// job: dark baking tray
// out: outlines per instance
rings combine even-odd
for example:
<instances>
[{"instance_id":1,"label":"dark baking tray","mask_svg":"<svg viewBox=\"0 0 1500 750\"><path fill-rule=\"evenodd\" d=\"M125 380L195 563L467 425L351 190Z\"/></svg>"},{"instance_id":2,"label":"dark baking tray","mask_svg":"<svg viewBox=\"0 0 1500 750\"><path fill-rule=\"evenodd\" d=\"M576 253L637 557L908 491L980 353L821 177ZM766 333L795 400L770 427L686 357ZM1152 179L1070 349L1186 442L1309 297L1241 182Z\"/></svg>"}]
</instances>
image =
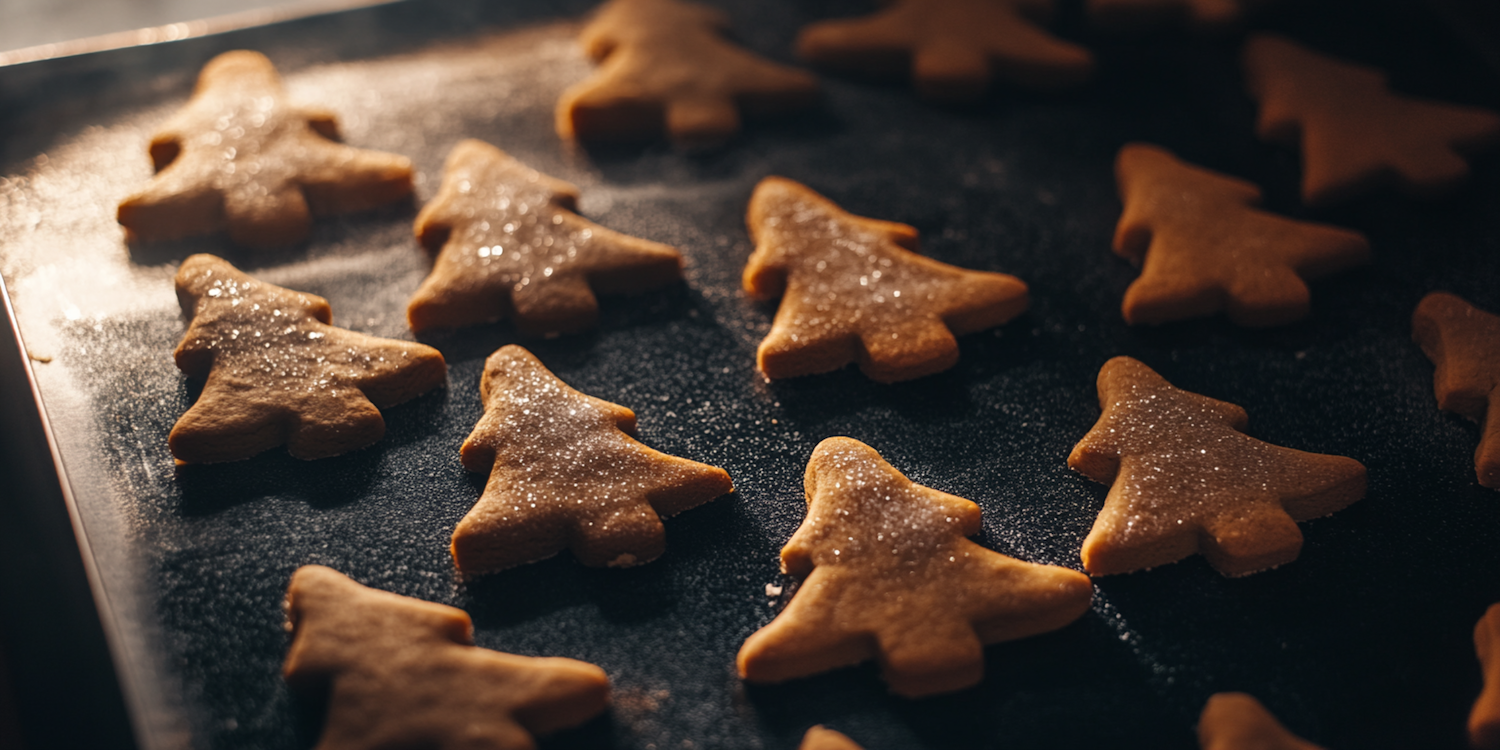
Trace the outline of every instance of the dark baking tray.
<instances>
[{"instance_id":1,"label":"dark baking tray","mask_svg":"<svg viewBox=\"0 0 1500 750\"><path fill-rule=\"evenodd\" d=\"M1197 712L1213 691L1251 691L1296 731L1331 748L1462 747L1464 717L1481 684L1469 633L1485 607L1500 598L1500 496L1474 483L1476 426L1435 409L1429 363L1409 339L1409 314L1424 292L1443 288L1500 311L1500 169L1482 158L1468 187L1441 203L1415 203L1387 192L1315 214L1297 205L1297 156L1256 140L1237 65L1238 36L1093 37L1074 3L1063 3L1059 28L1097 50L1100 75L1086 88L1052 97L1003 92L970 109L920 104L903 87L828 77L822 104L808 116L753 125L724 150L684 155L663 145L592 152L565 147L550 130L556 93L591 69L570 39L589 2L410 1L197 38L0 68L0 262L25 348L7 347L3 367L12 488L4 502L7 658L25 686L18 700L52 707L27 727L35 747L103 747L129 738L148 748L296 748L315 741L319 709L289 694L277 671L287 644L280 601L290 572L306 563L330 564L369 585L462 607L474 617L479 644L520 653L570 656L601 664L616 685L608 715L543 742L544 747L792 748L810 723L831 724L870 748L1191 748ZM276 451L236 464L174 468L164 437L200 387L175 371L169 353L184 329L169 283L177 260L212 251L269 280L329 297L340 325L407 338L401 311L428 264L410 236L411 206L319 224L307 245L263 254L237 250L216 239L126 248L112 219L114 203L149 175L144 143L153 126L182 102L201 63L222 50L260 48L278 63L296 96L340 111L349 143L409 154L420 168L419 200L433 194L444 154L461 137L478 137L583 188L582 213L612 228L679 246L688 260L687 283L641 297L605 299L598 331L554 340L522 340L504 323L431 338L451 363L449 387L387 411L388 435L370 450L305 464ZM1064 457L1098 415L1093 379L1101 363L1118 353L1139 357L1179 386L1245 406L1255 436L1286 446L1356 457L1370 468L1368 497L1334 516L1302 525L1307 541L1297 562L1240 580L1223 579L1199 559L1098 581L1093 611L1056 633L987 648L985 683L954 695L914 701L891 697L869 664L779 686L743 686L732 672L736 648L786 601L776 553L803 517L802 467L819 439L844 434L869 442L914 480L977 501L985 511L980 544L1028 560L1078 567L1078 550L1107 489L1067 470ZM668 554L634 570L586 570L567 556L469 581L453 574L446 539L483 484L459 466L456 449L481 412L476 387L483 357L509 342L523 342L571 386L637 410L642 440L663 451L726 467L739 491L667 521ZM753 184L768 173L800 179L856 213L915 224L928 254L956 265L1015 273L1032 285L1032 309L1003 328L962 338L958 367L912 383L881 387L852 371L766 384L753 369L753 352L774 311L739 292L739 272L751 248L741 217ZM1261 183L1271 209L1366 231L1375 249L1371 265L1315 284L1311 317L1272 331L1243 331L1218 318L1151 328L1126 328L1117 307L1135 271L1107 250L1118 210L1111 165L1118 146L1137 139L1163 144L1190 160ZM1407 92L1496 108L1496 78L1426 5L1390 0L1309 0L1285 5L1255 21L1336 54L1384 66ZM811 20L869 12L864 2L725 1L740 42L787 62L797 28Z\"/></svg>"}]
</instances>

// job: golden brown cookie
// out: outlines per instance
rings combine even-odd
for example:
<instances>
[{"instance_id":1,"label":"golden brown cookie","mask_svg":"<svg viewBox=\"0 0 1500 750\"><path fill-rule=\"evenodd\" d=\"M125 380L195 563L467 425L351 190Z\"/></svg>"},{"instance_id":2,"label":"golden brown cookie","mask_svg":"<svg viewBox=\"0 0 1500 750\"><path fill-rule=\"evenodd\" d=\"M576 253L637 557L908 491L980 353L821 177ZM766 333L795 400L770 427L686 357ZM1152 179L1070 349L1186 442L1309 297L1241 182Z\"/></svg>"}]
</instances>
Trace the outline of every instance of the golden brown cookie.
<instances>
[{"instance_id":1,"label":"golden brown cookie","mask_svg":"<svg viewBox=\"0 0 1500 750\"><path fill-rule=\"evenodd\" d=\"M440 191L420 212L414 225L418 240L436 259L431 273L414 294L406 313L413 332L466 326L512 318L518 331L531 335L573 334L595 326L599 312L595 295L650 291L681 280L682 259L676 248L611 231L576 215L577 187L532 170L499 149L479 140L464 140L449 154Z\"/></svg>"},{"instance_id":2,"label":"golden brown cookie","mask_svg":"<svg viewBox=\"0 0 1500 750\"><path fill-rule=\"evenodd\" d=\"M242 50L223 53L204 66L191 100L156 133L149 148L157 173L143 190L120 202L117 217L130 239L148 241L178 239L227 229L233 243L251 247L287 246L307 238L312 217L368 210L411 195L411 161L398 155L349 147L339 143L335 117L326 111L289 104L274 66L260 53Z\"/></svg>"},{"instance_id":3,"label":"golden brown cookie","mask_svg":"<svg viewBox=\"0 0 1500 750\"><path fill-rule=\"evenodd\" d=\"M1483 688L1471 711L1468 722L1468 733L1471 746L1480 750L1500 750L1500 603L1490 606L1476 625L1474 633L1475 646L1483 677Z\"/></svg>"},{"instance_id":4,"label":"golden brown cookie","mask_svg":"<svg viewBox=\"0 0 1500 750\"><path fill-rule=\"evenodd\" d=\"M609 681L602 668L568 658L534 658L503 653L473 646L471 619L462 610L364 587L331 568L311 565L300 568L290 580L286 604L293 639L282 670L287 683L297 690L327 698L327 714L316 750L357 750L371 748L484 748L494 750L534 750L534 737L580 724L605 710L609 700Z\"/></svg>"},{"instance_id":5,"label":"golden brown cookie","mask_svg":"<svg viewBox=\"0 0 1500 750\"><path fill-rule=\"evenodd\" d=\"M909 75L919 95L934 101L967 102L980 99L994 80L1017 87L1048 90L1068 88L1084 83L1092 73L1093 59L1086 49L1048 34L1032 19L1050 10L1051 0L894 0L875 14L861 18L823 21L804 28L797 39L798 54L809 62L832 69L890 77Z\"/></svg>"},{"instance_id":6,"label":"golden brown cookie","mask_svg":"<svg viewBox=\"0 0 1500 750\"><path fill-rule=\"evenodd\" d=\"M304 459L329 457L368 446L385 434L380 409L401 403L446 382L446 365L439 351L417 343L379 338L331 326L331 310L325 299L258 281L216 256L200 254L185 259L176 277L177 297L191 324L174 354L177 366L190 377L207 379L196 403L178 421L168 437L172 454L182 462L203 463L240 460L285 443L292 456Z\"/></svg>"},{"instance_id":7,"label":"golden brown cookie","mask_svg":"<svg viewBox=\"0 0 1500 750\"><path fill-rule=\"evenodd\" d=\"M863 750L863 748L844 734L816 724L806 732L798 750Z\"/></svg>"},{"instance_id":8,"label":"golden brown cookie","mask_svg":"<svg viewBox=\"0 0 1500 750\"><path fill-rule=\"evenodd\" d=\"M771 330L757 351L757 365L768 378L777 379L832 371L854 362L873 380L886 383L912 379L944 370L956 364L960 352L954 337L1003 324L1027 309L1027 285L1010 275L957 268L917 254L917 231L906 225L854 216L800 183L782 177L767 177L757 186L748 207L747 223L756 247L742 275L745 291L758 300L782 299Z\"/></svg>"},{"instance_id":9,"label":"golden brown cookie","mask_svg":"<svg viewBox=\"0 0 1500 750\"><path fill-rule=\"evenodd\" d=\"M480 389L486 411L460 450L465 469L490 473L484 494L453 532L452 551L457 567L465 573L491 572L546 558L568 548L584 565L622 567L652 562L666 549L661 516L671 516L733 491L731 479L723 469L660 453L634 440L635 416L631 410L575 391L559 380L526 349L509 344L487 359Z\"/></svg>"},{"instance_id":10,"label":"golden brown cookie","mask_svg":"<svg viewBox=\"0 0 1500 750\"><path fill-rule=\"evenodd\" d=\"M1112 485L1103 508L1081 548L1084 567L1091 575L1107 575L1154 568L1201 552L1213 567L1226 576L1243 576L1289 562L1298 556L1303 538L1295 522L1329 515L1359 500L1366 490L1365 466L1350 458L1304 452L1268 444L1244 435L1248 414L1238 406L1178 389L1139 361L1118 356L1105 364L1098 376L1098 394L1103 413L1091 431L1076 445L1068 459L1069 466L1096 481Z\"/></svg>"},{"instance_id":11,"label":"golden brown cookie","mask_svg":"<svg viewBox=\"0 0 1500 750\"><path fill-rule=\"evenodd\" d=\"M1459 414L1481 424L1482 433L1475 460L1479 484L1500 490L1500 317L1480 310L1455 295L1434 291L1423 298L1413 314L1413 337L1436 366L1434 383L1439 409Z\"/></svg>"},{"instance_id":12,"label":"golden brown cookie","mask_svg":"<svg viewBox=\"0 0 1500 750\"><path fill-rule=\"evenodd\" d=\"M1263 34L1251 37L1244 46L1243 61L1249 94L1261 104L1256 130L1262 139L1301 148L1303 159L1302 198L1307 205L1322 206L1339 202L1384 185L1392 185L1416 197L1436 197L1450 191L1464 180L1469 170L1465 157L1500 144L1500 114L1488 110L1406 97L1389 91L1384 72L1322 55L1282 37Z\"/></svg>"},{"instance_id":13,"label":"golden brown cookie","mask_svg":"<svg viewBox=\"0 0 1500 750\"><path fill-rule=\"evenodd\" d=\"M1302 739L1291 733L1254 697L1244 693L1217 693L1209 698L1201 714L1198 727L1200 750L1323 750L1319 746Z\"/></svg>"},{"instance_id":14,"label":"golden brown cookie","mask_svg":"<svg viewBox=\"0 0 1500 750\"><path fill-rule=\"evenodd\" d=\"M1086 11L1092 24L1101 29L1116 32L1132 32L1165 25L1181 25L1200 32L1221 31L1235 26L1241 22L1246 12L1252 7L1264 4L1266 0L1086 0Z\"/></svg>"},{"instance_id":15,"label":"golden brown cookie","mask_svg":"<svg viewBox=\"0 0 1500 750\"><path fill-rule=\"evenodd\" d=\"M1368 262L1370 246L1362 234L1326 225L1297 221L1259 210L1260 190L1250 183L1185 163L1158 146L1128 143L1118 154L1115 171L1124 208L1114 236L1113 250L1142 268L1142 274L1126 292L1121 311L1129 324L1156 324L1225 312L1233 323L1249 327L1280 325L1305 317L1310 308L1310 293L1305 281Z\"/></svg>"},{"instance_id":16,"label":"golden brown cookie","mask_svg":"<svg viewBox=\"0 0 1500 750\"><path fill-rule=\"evenodd\" d=\"M697 147L721 144L739 131L741 113L749 117L771 117L811 106L819 95L818 82L808 73L769 61L727 41L721 33L729 27L728 15L718 9L679 0L612 0L601 7L579 38L587 54L602 65L592 77L569 88L557 103L556 128L560 137L591 142L631 142L654 139L664 134L680 146Z\"/></svg>"},{"instance_id":17,"label":"golden brown cookie","mask_svg":"<svg viewBox=\"0 0 1500 750\"><path fill-rule=\"evenodd\" d=\"M983 645L1026 637L1064 627L1089 609L1093 588L1087 576L1065 568L1023 562L981 547L965 538L981 531L980 507L967 500L913 483L862 442L836 436L819 443L808 464L805 476L808 516L780 554L782 571L804 579L782 614L744 642L737 659L740 676L750 682L777 683L877 658L891 691L911 698L964 689L983 679Z\"/></svg>"}]
</instances>

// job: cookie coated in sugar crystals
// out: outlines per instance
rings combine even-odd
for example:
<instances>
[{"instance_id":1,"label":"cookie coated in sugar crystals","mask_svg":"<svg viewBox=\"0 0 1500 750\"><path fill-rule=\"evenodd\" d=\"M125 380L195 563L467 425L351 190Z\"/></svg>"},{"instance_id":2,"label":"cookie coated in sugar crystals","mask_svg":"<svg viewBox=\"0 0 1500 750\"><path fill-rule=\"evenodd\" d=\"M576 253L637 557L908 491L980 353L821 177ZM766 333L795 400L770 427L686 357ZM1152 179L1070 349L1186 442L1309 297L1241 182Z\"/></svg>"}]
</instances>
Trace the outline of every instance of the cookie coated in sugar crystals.
<instances>
[{"instance_id":1,"label":"cookie coated in sugar crystals","mask_svg":"<svg viewBox=\"0 0 1500 750\"><path fill-rule=\"evenodd\" d=\"M907 225L855 216L804 185L782 177L767 177L755 188L747 212L747 225L756 247L743 273L743 287L752 298L763 300L782 298L772 326L757 352L757 365L766 378L777 379L828 372L855 362L870 379L885 383L908 380L949 369L960 355L955 336L1002 325L1028 308L1027 284L1007 274L961 269L917 254L917 230Z\"/></svg>"},{"instance_id":2,"label":"cookie coated in sugar crystals","mask_svg":"<svg viewBox=\"0 0 1500 750\"><path fill-rule=\"evenodd\" d=\"M597 324L599 303L594 295L642 292L660 288L682 279L682 257L675 248L606 229L576 214L579 191L575 186L535 171L489 143L471 139L460 142L447 156L442 185L434 198L422 208L413 227L420 244L435 257L434 266L408 303L407 320L414 333L512 319L517 330L528 335L575 334Z\"/></svg>"},{"instance_id":3,"label":"cookie coated in sugar crystals","mask_svg":"<svg viewBox=\"0 0 1500 750\"><path fill-rule=\"evenodd\" d=\"M1098 398L1104 413L1068 456L1068 466L1094 480L1111 486L1105 503L1082 547L1083 566L1092 575L1110 575L1148 569L1201 553L1216 570L1227 576L1243 576L1290 562L1299 555L1303 539L1296 522L1329 515L1363 498L1366 486L1366 467L1350 458L1304 452L1259 441L1243 433L1249 419L1243 408L1176 388L1144 364L1127 356L1109 360L1098 374Z\"/></svg>"},{"instance_id":4,"label":"cookie coated in sugar crystals","mask_svg":"<svg viewBox=\"0 0 1500 750\"><path fill-rule=\"evenodd\" d=\"M333 113L288 102L275 67L259 52L240 50L222 53L204 66L190 102L164 124L151 141L150 150L156 173L146 187L119 203L117 218L131 240L149 241L178 239L226 230L233 243L254 248L288 245L305 240L313 217L369 210L408 197L412 191L412 166L407 157L342 145Z\"/></svg>"},{"instance_id":5,"label":"cookie coated in sugar crystals","mask_svg":"<svg viewBox=\"0 0 1500 750\"><path fill-rule=\"evenodd\" d=\"M211 254L186 258L176 277L177 296L190 325L173 355L178 367L190 377L206 379L200 396L174 426L168 440L172 454L183 463L205 463L241 460L284 443L292 456L307 459L330 457L368 446L384 435L385 424L379 409L397 405L446 382L446 362L437 350L417 343L373 337L331 325L331 308L323 298L258 281Z\"/></svg>"},{"instance_id":6,"label":"cookie coated in sugar crystals","mask_svg":"<svg viewBox=\"0 0 1500 750\"><path fill-rule=\"evenodd\" d=\"M727 14L710 6L679 0L612 0L601 7L578 39L588 55L601 64L596 74L564 91L556 110L556 129L560 137L594 143L646 141L665 134L673 143L690 149L720 145L740 130L742 117L769 117L811 107L819 97L819 84L809 73L764 59L726 40L722 33L730 26Z\"/></svg>"},{"instance_id":7,"label":"cookie coated in sugar crystals","mask_svg":"<svg viewBox=\"0 0 1500 750\"><path fill-rule=\"evenodd\" d=\"M984 665L983 646L1052 631L1073 622L1088 610L1094 589L1087 576L1066 568L1025 562L991 551L965 538L981 531L981 511L972 501L913 483L865 443L837 436L819 443L804 473L808 515L781 552L782 572L803 579L789 605L769 624L750 636L740 649L737 660L740 676L751 683L777 683L875 659L891 691L908 698L962 690L982 681Z\"/></svg>"},{"instance_id":8,"label":"cookie coated in sugar crystals","mask_svg":"<svg viewBox=\"0 0 1500 750\"><path fill-rule=\"evenodd\" d=\"M1113 251L1141 267L1141 276L1128 288L1121 305L1126 323L1152 325L1224 312L1234 324L1250 327L1281 325L1306 317L1311 307L1311 294L1306 281L1368 263L1370 248L1364 236L1354 231L1281 217L1258 208L1261 192L1254 184L1183 162L1162 147L1134 142L1123 147L1116 158L1116 175L1124 209L1115 231Z\"/></svg>"},{"instance_id":9,"label":"cookie coated in sugar crystals","mask_svg":"<svg viewBox=\"0 0 1500 750\"><path fill-rule=\"evenodd\" d=\"M490 474L483 495L453 531L452 551L457 568L464 573L487 573L546 558L568 548L586 566L627 567L651 562L665 551L665 531L660 517L671 516L734 491L730 477L723 469L658 452L635 440L635 414L627 408L580 393L563 383L526 349L512 344L495 352L486 361L480 389L485 412L460 450L465 469Z\"/></svg>"},{"instance_id":10,"label":"cookie coated in sugar crystals","mask_svg":"<svg viewBox=\"0 0 1500 750\"><path fill-rule=\"evenodd\" d=\"M470 616L456 608L368 588L328 567L309 565L296 570L287 589L286 607L292 639L282 670L289 686L313 698L326 698L327 712L315 750L369 750L375 748L484 748L488 750L535 750L535 737L578 725L605 710L611 689L605 672L595 665L573 659L526 657L475 647Z\"/></svg>"}]
</instances>

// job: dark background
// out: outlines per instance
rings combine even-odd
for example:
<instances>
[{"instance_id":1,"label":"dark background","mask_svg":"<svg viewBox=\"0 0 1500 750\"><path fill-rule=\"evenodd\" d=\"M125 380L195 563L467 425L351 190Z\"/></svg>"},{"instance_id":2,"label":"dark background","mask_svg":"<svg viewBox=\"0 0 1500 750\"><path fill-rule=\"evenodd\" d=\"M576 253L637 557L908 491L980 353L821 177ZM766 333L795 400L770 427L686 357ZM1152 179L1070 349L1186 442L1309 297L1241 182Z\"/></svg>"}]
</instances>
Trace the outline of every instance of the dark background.
<instances>
[{"instance_id":1,"label":"dark background","mask_svg":"<svg viewBox=\"0 0 1500 750\"><path fill-rule=\"evenodd\" d=\"M1474 425L1435 409L1429 363L1409 339L1409 313L1427 290L1448 289L1489 310L1500 310L1500 175L1494 155L1478 159L1472 184L1445 202L1415 203L1386 191L1322 213L1299 207L1297 155L1253 138L1254 104L1242 93L1235 34L1201 39L1167 31L1123 40L1089 33L1075 3L1063 3L1057 29L1096 50L1100 74L1084 89L1052 97L1001 91L974 108L937 108L917 102L904 87L827 77L823 106L808 117L755 125L723 151L686 156L659 145L587 154L602 181L624 192L599 223L681 247L690 261L689 283L643 298L606 300L598 332L554 341L522 341L503 323L433 338L451 364L450 387L387 412L388 437L368 451L307 464L275 451L245 462L131 476L153 534L138 542L167 675L180 686L193 748L309 747L316 737L317 706L290 696L277 674L286 644L279 603L289 572L306 563L330 564L369 585L461 606L474 617L481 645L522 653L567 655L600 663L616 684L611 714L544 742L545 747L792 747L810 723L833 725L868 747L1189 748L1202 701L1220 689L1253 692L1298 733L1331 748L1463 747L1463 721L1480 684L1470 630L1487 605L1500 599L1499 496L1473 482ZM1243 579L1225 580L1196 558L1153 571L1099 579L1093 612L1054 634L988 647L985 683L953 695L912 702L889 695L870 664L778 686L744 687L731 674L737 645L777 611L763 585L792 583L776 573L776 552L802 518L801 469L817 441L839 433L866 441L914 480L970 499L984 507L983 545L1027 560L1072 566L1106 489L1068 471L1063 459L1098 415L1092 378L1110 355L1139 357L1178 386L1245 406L1253 436L1290 447L1353 456L1370 467L1368 497L1334 516L1303 524L1307 542L1297 562ZM476 385L484 355L513 340L525 343L568 384L636 410L648 445L729 469L740 491L668 521L668 553L656 563L625 571L583 569L566 556L477 580L453 578L446 537L483 485L458 467L455 448L480 413ZM957 368L913 383L881 387L850 371L765 385L752 372L753 347L774 311L743 299L736 287L748 244L740 217L754 179L773 172L801 180L858 214L914 224L926 253L952 264L1014 273L1032 285L1031 311L1002 328L964 338ZM1140 330L1123 326L1117 306L1135 271L1106 250L1118 209L1110 167L1115 151L1133 139L1160 143L1188 160L1260 183L1272 210L1365 231L1375 250L1371 266L1315 283L1309 319L1267 332L1236 329L1220 317ZM131 743L83 567L16 346L0 347L5 498L0 505L0 629L28 747L117 748ZM225 48L261 48L289 75L306 66L416 49L436 40L580 13L592 3L410 2L199 39L0 69L4 165L20 164L57 133L33 113L53 113L66 129L143 92L182 97L202 61ZM1307 0L1262 15L1252 26L1284 32L1323 51L1385 67L1398 91L1497 108L1492 39L1473 23L1485 6L1368 0ZM99 435L157 444L196 393L163 356L182 334L180 319L121 317L99 330L63 327L64 337L102 356L87 390ZM797 28L811 20L869 12L866 2L727 2L741 43L784 61ZM205 243L251 272L319 253L329 241L403 231L403 215L333 221L307 247L260 260ZM470 131L557 175L560 163L546 122ZM339 304L389 287L377 269L314 290ZM694 201L655 197L654 186L691 190L700 183L732 186ZM108 472L138 472L124 448L94 459ZM411 156L433 169L447 147L437 138ZM183 257L186 247L141 249L143 264Z\"/></svg>"}]
</instances>

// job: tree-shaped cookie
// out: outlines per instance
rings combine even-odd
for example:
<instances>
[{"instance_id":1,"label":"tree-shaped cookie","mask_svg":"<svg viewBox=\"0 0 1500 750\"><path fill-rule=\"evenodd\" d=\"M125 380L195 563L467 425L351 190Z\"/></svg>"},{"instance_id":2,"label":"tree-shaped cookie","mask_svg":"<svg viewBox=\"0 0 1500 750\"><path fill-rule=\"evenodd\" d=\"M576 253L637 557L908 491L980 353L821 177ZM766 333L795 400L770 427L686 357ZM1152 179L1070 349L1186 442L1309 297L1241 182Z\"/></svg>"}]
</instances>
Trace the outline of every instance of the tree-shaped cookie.
<instances>
[{"instance_id":1,"label":"tree-shaped cookie","mask_svg":"<svg viewBox=\"0 0 1500 750\"><path fill-rule=\"evenodd\" d=\"M1500 603L1490 606L1476 625L1474 632L1474 642L1483 677L1483 689L1471 710L1468 722L1468 734L1471 746L1480 750L1500 750Z\"/></svg>"},{"instance_id":2,"label":"tree-shaped cookie","mask_svg":"<svg viewBox=\"0 0 1500 750\"><path fill-rule=\"evenodd\" d=\"M1065 568L1023 562L983 548L965 538L981 531L980 507L970 501L911 482L870 447L853 439L837 437L824 440L815 450L806 469L807 518L780 553L783 572L804 579L783 613L744 642L738 656L739 675L751 682L781 682L877 658L890 689L903 696L916 697L964 689L981 681L983 669L982 646L1055 630L1080 617L1089 608L1093 588L1087 576Z\"/></svg>"},{"instance_id":3,"label":"tree-shaped cookie","mask_svg":"<svg viewBox=\"0 0 1500 750\"><path fill-rule=\"evenodd\" d=\"M1200 552L1222 575L1242 576L1290 562L1299 554L1303 538L1295 522L1330 515L1363 497L1367 472L1362 464L1350 458L1304 452L1262 442L1243 434L1249 416L1238 406L1175 388L1147 366L1129 357L1116 357L1105 364L1098 375L1098 396L1104 413L1068 456L1069 466L1096 481L1111 485L1105 504L1082 546L1083 567L1094 576L1124 573L1160 566Z\"/></svg>"},{"instance_id":4,"label":"tree-shaped cookie","mask_svg":"<svg viewBox=\"0 0 1500 750\"><path fill-rule=\"evenodd\" d=\"M839 732L820 725L815 725L807 730L798 750L864 750L861 746L845 735Z\"/></svg>"},{"instance_id":5,"label":"tree-shaped cookie","mask_svg":"<svg viewBox=\"0 0 1500 750\"><path fill-rule=\"evenodd\" d=\"M691 147L718 145L739 131L741 114L752 117L774 116L813 105L820 91L816 80L808 73L769 61L727 41L721 34L729 27L728 15L717 9L683 0L609 0L579 37L587 54L602 65L594 75L564 91L556 111L556 126L559 136L592 142L629 142L653 139L663 134L679 145Z\"/></svg>"},{"instance_id":6,"label":"tree-shaped cookie","mask_svg":"<svg viewBox=\"0 0 1500 750\"><path fill-rule=\"evenodd\" d=\"M1301 147L1303 162L1302 198L1309 205L1329 205L1389 183L1416 197L1436 197L1456 187L1469 172L1466 156L1500 144L1500 114L1484 109L1407 97L1390 92L1383 71L1321 55L1284 38L1258 34L1245 43L1243 61L1249 93L1261 106L1256 130L1262 139Z\"/></svg>"},{"instance_id":7,"label":"tree-shaped cookie","mask_svg":"<svg viewBox=\"0 0 1500 750\"><path fill-rule=\"evenodd\" d=\"M723 469L660 453L634 440L635 416L630 409L582 394L564 384L524 348L510 344L487 359L480 387L485 412L461 448L462 463L471 472L490 472L484 493L453 533L452 550L457 567L467 573L491 572L546 558L568 548L584 565L621 567L649 563L666 549L661 516L672 516L734 490L730 479Z\"/></svg>"},{"instance_id":8,"label":"tree-shaped cookie","mask_svg":"<svg viewBox=\"0 0 1500 750\"><path fill-rule=\"evenodd\" d=\"M1254 697L1244 693L1217 693L1209 698L1200 716L1198 731L1200 750L1323 750L1319 746L1298 737L1288 730Z\"/></svg>"},{"instance_id":9,"label":"tree-shaped cookie","mask_svg":"<svg viewBox=\"0 0 1500 750\"><path fill-rule=\"evenodd\" d=\"M312 459L333 456L367 446L385 434L380 409L399 404L446 382L446 365L439 351L416 343L379 338L331 326L331 310L325 299L258 281L218 257L199 254L185 259L175 279L178 299L191 324L174 354L177 366L190 377L207 379L198 400L178 421L168 437L171 451L180 461L192 463L240 460L285 443L293 457Z\"/></svg>"},{"instance_id":10,"label":"tree-shaped cookie","mask_svg":"<svg viewBox=\"0 0 1500 750\"><path fill-rule=\"evenodd\" d=\"M677 249L602 228L575 213L579 190L572 185L534 171L497 148L475 139L459 143L447 158L443 182L437 195L419 212L414 229L421 245L436 256L434 267L408 304L408 322L414 331L458 327L513 318L517 330L532 335L576 333L596 325L598 314L596 295L654 290L681 279L682 259Z\"/></svg>"},{"instance_id":11,"label":"tree-shaped cookie","mask_svg":"<svg viewBox=\"0 0 1500 750\"><path fill-rule=\"evenodd\" d=\"M156 133L149 148L157 173L145 188L120 203L117 216L130 238L149 241L176 239L228 229L230 240L252 248L298 243L308 235L312 215L329 215L371 209L408 196L412 190L410 161L403 156L353 148L339 143L335 117L326 111L289 104L274 66L260 53L242 50L223 53L204 66L191 100Z\"/></svg>"},{"instance_id":12,"label":"tree-shaped cookie","mask_svg":"<svg viewBox=\"0 0 1500 750\"><path fill-rule=\"evenodd\" d=\"M767 177L756 187L749 205L747 223L756 247L743 273L744 290L758 300L782 299L771 330L757 351L758 368L771 379L827 372L855 362L867 376L882 383L908 380L944 370L956 364L959 353L955 337L999 325L1022 313L1028 305L1027 286L1014 276L957 268L917 254L917 231L910 226L852 215L802 184L781 177Z\"/></svg>"},{"instance_id":13,"label":"tree-shaped cookie","mask_svg":"<svg viewBox=\"0 0 1500 750\"><path fill-rule=\"evenodd\" d=\"M1370 246L1360 233L1325 225L1293 220L1257 209L1261 191L1250 183L1181 162L1166 150L1147 144L1128 144L1120 150L1115 166L1124 209L1114 236L1113 250L1142 268L1141 276L1126 291L1121 311L1129 324L1156 324L1225 312L1235 324L1252 327L1280 325L1305 317L1310 308L1310 293L1305 281L1367 262Z\"/></svg>"},{"instance_id":14,"label":"tree-shaped cookie","mask_svg":"<svg viewBox=\"0 0 1500 750\"><path fill-rule=\"evenodd\" d=\"M861 18L823 21L803 28L796 43L799 55L810 62L833 69L884 76L909 75L919 95L935 101L964 102L980 99L994 79L1020 88L1059 89L1083 84L1092 73L1092 57L1086 49L1048 34L1032 18L1050 11L1051 0L894 0L875 14Z\"/></svg>"},{"instance_id":15,"label":"tree-shaped cookie","mask_svg":"<svg viewBox=\"0 0 1500 750\"><path fill-rule=\"evenodd\" d=\"M1481 424L1482 434L1475 456L1476 469L1480 485L1500 490L1500 317L1480 310L1455 295L1435 291L1422 300L1413 315L1413 338L1436 366L1434 383L1439 409L1459 414Z\"/></svg>"},{"instance_id":16,"label":"tree-shaped cookie","mask_svg":"<svg viewBox=\"0 0 1500 750\"><path fill-rule=\"evenodd\" d=\"M327 714L316 750L365 750L376 748L535 750L534 737L582 723L606 709L609 698L609 680L600 667L574 659L523 657L473 646L471 618L459 609L364 587L331 568L312 565L300 568L293 576L287 591L287 610L293 639L283 667L284 678L294 689L327 699Z\"/></svg>"}]
</instances>

